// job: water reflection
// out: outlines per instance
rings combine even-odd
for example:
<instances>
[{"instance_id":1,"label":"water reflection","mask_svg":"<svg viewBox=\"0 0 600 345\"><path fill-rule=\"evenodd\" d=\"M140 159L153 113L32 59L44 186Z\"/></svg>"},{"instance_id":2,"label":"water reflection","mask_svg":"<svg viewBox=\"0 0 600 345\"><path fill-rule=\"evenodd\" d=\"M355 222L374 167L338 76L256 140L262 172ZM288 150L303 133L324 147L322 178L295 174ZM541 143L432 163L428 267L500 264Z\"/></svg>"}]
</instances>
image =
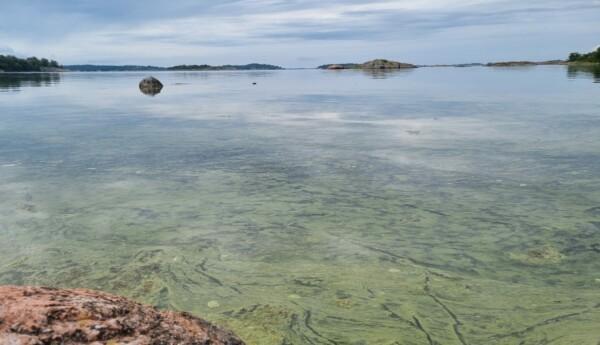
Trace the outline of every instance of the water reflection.
<instances>
[{"instance_id":1,"label":"water reflection","mask_svg":"<svg viewBox=\"0 0 600 345\"><path fill-rule=\"evenodd\" d=\"M59 73L0 73L0 91L18 91L22 87L46 87L51 86L60 82L61 76Z\"/></svg>"},{"instance_id":2,"label":"water reflection","mask_svg":"<svg viewBox=\"0 0 600 345\"><path fill-rule=\"evenodd\" d=\"M374 79L385 79L396 76L401 74L405 74L412 73L414 69L410 68L411 69L363 69L361 70L363 74L370 77Z\"/></svg>"},{"instance_id":3,"label":"water reflection","mask_svg":"<svg viewBox=\"0 0 600 345\"><path fill-rule=\"evenodd\" d=\"M592 78L594 83L600 83L600 65L578 65L576 66L569 66L567 71L569 79L574 79L583 77L586 78Z\"/></svg>"},{"instance_id":4,"label":"water reflection","mask_svg":"<svg viewBox=\"0 0 600 345\"><path fill-rule=\"evenodd\" d=\"M401 74L406 75L413 72L416 69L410 68L404 68L402 69L326 69L327 73L332 74L343 74L350 73L361 74L368 77L372 79L387 79Z\"/></svg>"},{"instance_id":5,"label":"water reflection","mask_svg":"<svg viewBox=\"0 0 600 345\"><path fill-rule=\"evenodd\" d=\"M156 95L161 93L162 89L162 85L159 87L144 87L140 86L140 92L148 96L153 97Z\"/></svg>"}]
</instances>

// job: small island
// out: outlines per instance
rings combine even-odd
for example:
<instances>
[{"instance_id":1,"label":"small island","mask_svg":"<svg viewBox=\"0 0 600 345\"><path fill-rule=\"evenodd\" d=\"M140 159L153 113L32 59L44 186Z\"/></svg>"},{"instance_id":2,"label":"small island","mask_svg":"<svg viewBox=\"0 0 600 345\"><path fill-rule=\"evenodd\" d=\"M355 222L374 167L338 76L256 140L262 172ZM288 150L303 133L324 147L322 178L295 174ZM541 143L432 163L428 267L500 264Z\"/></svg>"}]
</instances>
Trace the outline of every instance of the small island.
<instances>
[{"instance_id":1,"label":"small island","mask_svg":"<svg viewBox=\"0 0 600 345\"><path fill-rule=\"evenodd\" d=\"M61 65L57 61L44 58L31 57L24 59L9 55L0 55L0 72L58 72L63 70Z\"/></svg>"},{"instance_id":2,"label":"small island","mask_svg":"<svg viewBox=\"0 0 600 345\"><path fill-rule=\"evenodd\" d=\"M377 59L360 64L356 63L335 64L322 65L317 68L322 69L335 70L352 69L375 70L394 69L415 68L419 67L412 64L399 62L383 59Z\"/></svg>"}]
</instances>

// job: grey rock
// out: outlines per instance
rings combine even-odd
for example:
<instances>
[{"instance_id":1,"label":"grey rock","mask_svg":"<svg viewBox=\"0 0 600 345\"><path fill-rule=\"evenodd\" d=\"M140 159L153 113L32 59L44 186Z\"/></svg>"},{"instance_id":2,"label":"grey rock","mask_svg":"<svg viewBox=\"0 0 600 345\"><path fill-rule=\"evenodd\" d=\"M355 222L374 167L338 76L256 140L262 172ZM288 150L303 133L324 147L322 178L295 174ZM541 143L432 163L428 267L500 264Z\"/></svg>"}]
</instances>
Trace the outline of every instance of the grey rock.
<instances>
[{"instance_id":1,"label":"grey rock","mask_svg":"<svg viewBox=\"0 0 600 345\"><path fill-rule=\"evenodd\" d=\"M155 95L161 92L163 85L159 80L151 76L144 78L141 82L140 80L139 87L141 92L147 95Z\"/></svg>"}]
</instances>

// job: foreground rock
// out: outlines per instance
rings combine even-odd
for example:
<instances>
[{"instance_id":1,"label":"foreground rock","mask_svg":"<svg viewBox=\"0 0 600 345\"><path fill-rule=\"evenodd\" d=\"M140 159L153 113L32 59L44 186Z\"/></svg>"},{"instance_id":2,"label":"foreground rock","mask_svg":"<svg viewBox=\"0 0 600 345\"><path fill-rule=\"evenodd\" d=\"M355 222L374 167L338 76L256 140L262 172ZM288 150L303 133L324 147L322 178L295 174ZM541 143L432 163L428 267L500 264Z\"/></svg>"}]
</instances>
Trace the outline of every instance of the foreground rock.
<instances>
[{"instance_id":1,"label":"foreground rock","mask_svg":"<svg viewBox=\"0 0 600 345\"><path fill-rule=\"evenodd\" d=\"M0 344L13 345L37 345L48 344L77 345L90 344L95 345L110 344L161 345L165 344L192 345L244 345L242 341L234 335L203 320L187 314L156 310L152 307L142 305L120 297L100 292L82 289L66 290L30 287L0 286Z\"/></svg>"},{"instance_id":2,"label":"foreground rock","mask_svg":"<svg viewBox=\"0 0 600 345\"><path fill-rule=\"evenodd\" d=\"M161 92L163 85L159 80L153 77L148 77L139 82L139 87L141 92L148 95L155 95Z\"/></svg>"}]
</instances>

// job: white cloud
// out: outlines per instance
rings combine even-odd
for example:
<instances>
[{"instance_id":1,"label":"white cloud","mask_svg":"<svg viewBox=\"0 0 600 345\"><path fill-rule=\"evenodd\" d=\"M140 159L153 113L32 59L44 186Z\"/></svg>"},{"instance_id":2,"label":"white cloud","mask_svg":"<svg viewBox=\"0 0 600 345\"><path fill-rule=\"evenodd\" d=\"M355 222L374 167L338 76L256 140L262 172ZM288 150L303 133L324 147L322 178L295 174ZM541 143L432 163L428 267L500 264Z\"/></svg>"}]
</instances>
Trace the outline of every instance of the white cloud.
<instances>
[{"instance_id":1,"label":"white cloud","mask_svg":"<svg viewBox=\"0 0 600 345\"><path fill-rule=\"evenodd\" d=\"M0 46L0 54L7 55L14 55L16 54L14 50L10 47L6 46Z\"/></svg>"}]
</instances>

